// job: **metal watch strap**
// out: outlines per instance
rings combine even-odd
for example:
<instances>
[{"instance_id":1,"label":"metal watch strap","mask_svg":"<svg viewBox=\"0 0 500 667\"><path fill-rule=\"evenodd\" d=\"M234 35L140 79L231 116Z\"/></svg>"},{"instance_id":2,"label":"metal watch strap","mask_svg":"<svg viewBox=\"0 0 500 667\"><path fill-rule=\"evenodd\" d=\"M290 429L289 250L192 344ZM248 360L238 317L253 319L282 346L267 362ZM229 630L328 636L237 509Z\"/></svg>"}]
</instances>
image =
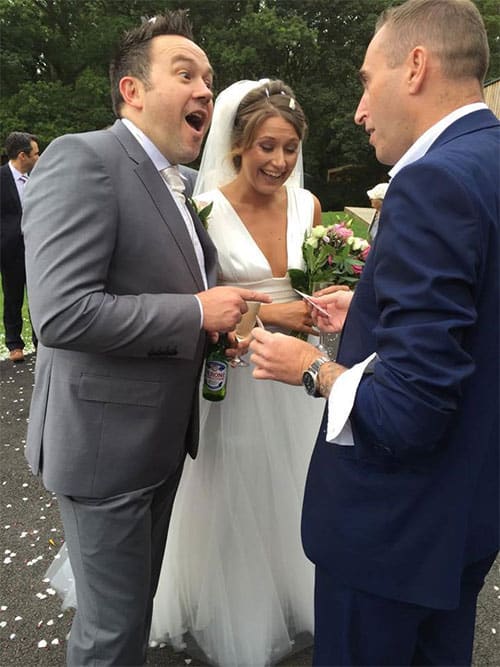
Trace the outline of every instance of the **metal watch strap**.
<instances>
[{"instance_id":1,"label":"metal watch strap","mask_svg":"<svg viewBox=\"0 0 500 667\"><path fill-rule=\"evenodd\" d=\"M314 397L320 397L321 395L318 389L318 379L320 367L325 363L331 362L328 357L320 357L313 361L307 370L303 373L303 384L308 394Z\"/></svg>"}]
</instances>

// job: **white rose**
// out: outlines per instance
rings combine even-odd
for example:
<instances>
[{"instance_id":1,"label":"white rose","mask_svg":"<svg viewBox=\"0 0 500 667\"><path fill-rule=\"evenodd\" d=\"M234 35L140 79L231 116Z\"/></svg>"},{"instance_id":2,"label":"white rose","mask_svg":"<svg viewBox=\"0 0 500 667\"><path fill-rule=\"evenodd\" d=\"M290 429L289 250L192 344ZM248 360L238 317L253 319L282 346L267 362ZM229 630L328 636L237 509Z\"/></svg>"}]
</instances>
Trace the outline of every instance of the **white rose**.
<instances>
[{"instance_id":1,"label":"white rose","mask_svg":"<svg viewBox=\"0 0 500 667\"><path fill-rule=\"evenodd\" d=\"M316 239L322 238L326 234L327 228L326 228L322 225L318 225L314 227L313 227L311 231L311 237L315 238Z\"/></svg>"},{"instance_id":2,"label":"white rose","mask_svg":"<svg viewBox=\"0 0 500 667\"><path fill-rule=\"evenodd\" d=\"M310 236L306 239L305 244L306 245L311 247L314 249L316 249L318 245L318 238L314 238L313 236Z\"/></svg>"}]
</instances>

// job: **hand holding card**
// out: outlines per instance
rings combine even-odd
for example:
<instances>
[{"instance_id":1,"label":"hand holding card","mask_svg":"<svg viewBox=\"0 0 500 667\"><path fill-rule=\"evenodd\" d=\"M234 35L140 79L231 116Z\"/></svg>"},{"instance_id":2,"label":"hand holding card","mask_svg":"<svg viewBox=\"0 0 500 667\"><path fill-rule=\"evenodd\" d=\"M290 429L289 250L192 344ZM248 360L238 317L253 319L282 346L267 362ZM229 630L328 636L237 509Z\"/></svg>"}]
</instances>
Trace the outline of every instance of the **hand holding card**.
<instances>
[{"instance_id":1,"label":"hand holding card","mask_svg":"<svg viewBox=\"0 0 500 667\"><path fill-rule=\"evenodd\" d=\"M304 299L320 312L324 314L324 315L328 317L329 315L328 311L323 308L324 307L319 306L311 296L304 293L296 289L294 291L297 293Z\"/></svg>"}]
</instances>

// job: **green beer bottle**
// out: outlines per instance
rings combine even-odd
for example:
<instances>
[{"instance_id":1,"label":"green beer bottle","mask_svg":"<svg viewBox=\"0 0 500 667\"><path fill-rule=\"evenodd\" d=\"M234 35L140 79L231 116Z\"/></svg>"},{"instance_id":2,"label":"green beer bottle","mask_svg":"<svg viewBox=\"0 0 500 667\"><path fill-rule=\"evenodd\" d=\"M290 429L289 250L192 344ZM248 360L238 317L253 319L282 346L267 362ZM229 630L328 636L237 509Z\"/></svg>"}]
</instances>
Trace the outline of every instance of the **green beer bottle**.
<instances>
[{"instance_id":1,"label":"green beer bottle","mask_svg":"<svg viewBox=\"0 0 500 667\"><path fill-rule=\"evenodd\" d=\"M226 392L229 363L224 351L229 345L228 339L226 334L219 334L218 342L209 344L205 365L204 381L202 393L204 398L211 401L220 401L225 398Z\"/></svg>"}]
</instances>

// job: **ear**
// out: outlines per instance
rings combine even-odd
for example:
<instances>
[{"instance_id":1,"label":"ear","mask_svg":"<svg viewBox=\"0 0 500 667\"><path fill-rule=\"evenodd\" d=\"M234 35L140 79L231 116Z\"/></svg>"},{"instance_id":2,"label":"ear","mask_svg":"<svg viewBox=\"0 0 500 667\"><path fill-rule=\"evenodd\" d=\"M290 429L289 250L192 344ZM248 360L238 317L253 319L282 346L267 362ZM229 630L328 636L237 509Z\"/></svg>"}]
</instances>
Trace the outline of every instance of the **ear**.
<instances>
[{"instance_id":1,"label":"ear","mask_svg":"<svg viewBox=\"0 0 500 667\"><path fill-rule=\"evenodd\" d=\"M416 94L420 92L429 70L429 55L427 49L421 46L415 46L407 57L408 72L408 90L410 94Z\"/></svg>"},{"instance_id":2,"label":"ear","mask_svg":"<svg viewBox=\"0 0 500 667\"><path fill-rule=\"evenodd\" d=\"M136 109L142 109L143 105L143 97L144 87L141 81L134 77L130 76L124 76L119 83L119 89L123 99L126 104Z\"/></svg>"}]
</instances>

